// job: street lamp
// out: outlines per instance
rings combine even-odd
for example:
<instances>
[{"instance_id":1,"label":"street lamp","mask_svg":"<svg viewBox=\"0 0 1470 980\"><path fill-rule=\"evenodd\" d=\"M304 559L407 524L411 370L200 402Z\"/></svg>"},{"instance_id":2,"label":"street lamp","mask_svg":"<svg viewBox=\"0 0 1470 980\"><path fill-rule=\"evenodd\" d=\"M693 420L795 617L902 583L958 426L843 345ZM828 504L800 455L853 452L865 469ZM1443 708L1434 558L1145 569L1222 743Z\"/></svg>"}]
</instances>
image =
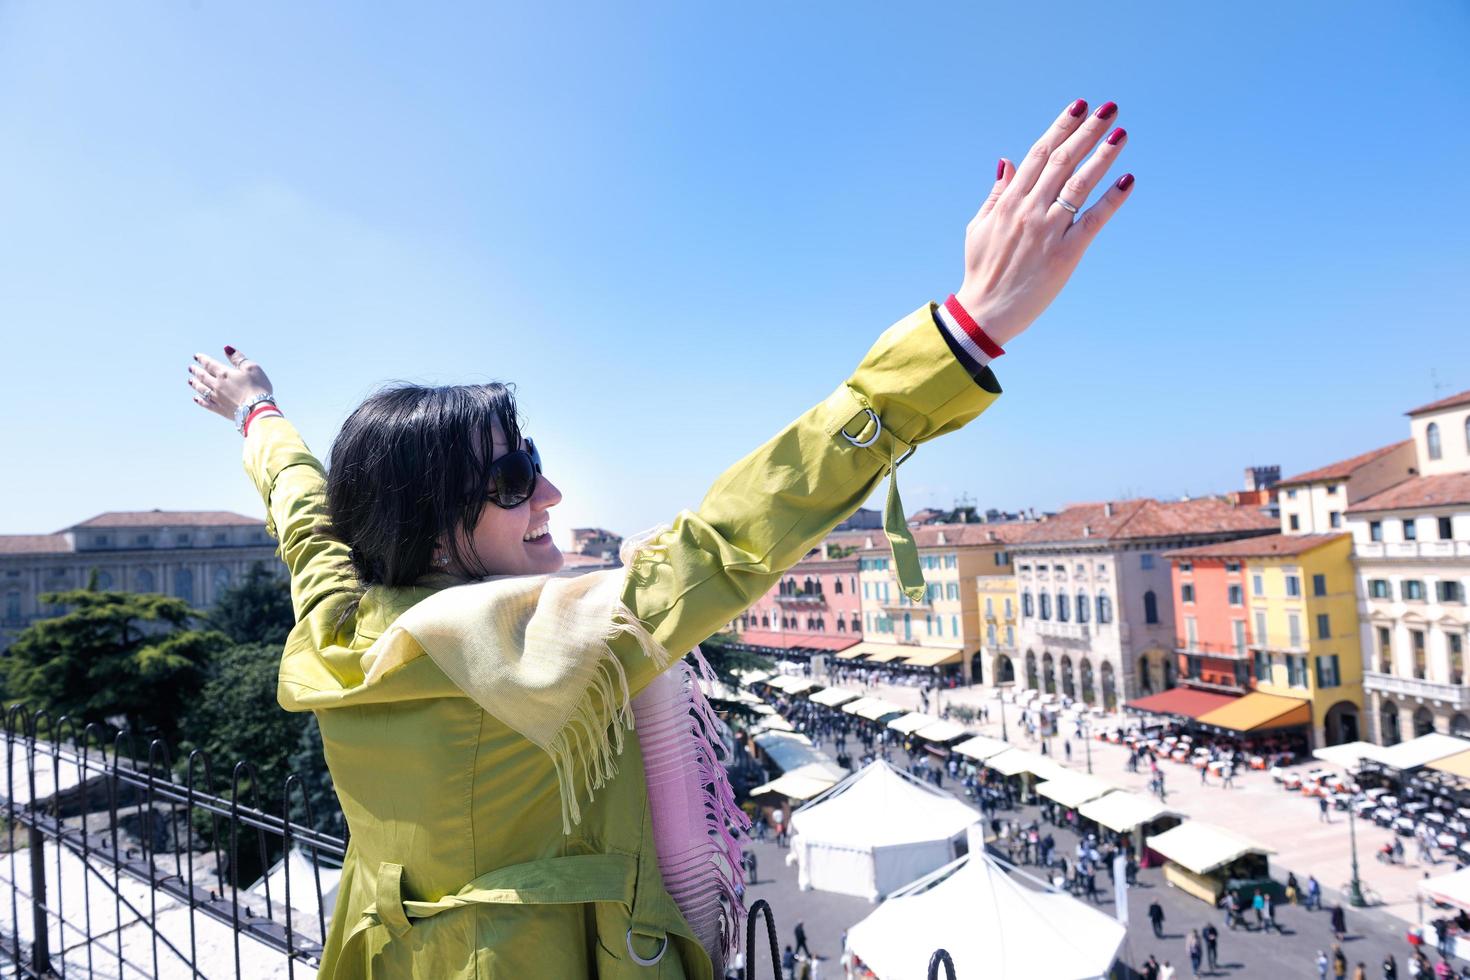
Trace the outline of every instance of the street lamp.
<instances>
[{"instance_id":1,"label":"street lamp","mask_svg":"<svg viewBox=\"0 0 1470 980\"><path fill-rule=\"evenodd\" d=\"M1367 904L1362 892L1359 874L1355 829L1356 805L1361 798L1361 794L1356 794L1349 800L1349 818L1352 874L1349 886L1348 900L1351 906L1361 908Z\"/></svg>"},{"instance_id":2,"label":"street lamp","mask_svg":"<svg viewBox=\"0 0 1470 980\"><path fill-rule=\"evenodd\" d=\"M994 685L1000 692L1000 707L1002 726L1002 739L1007 742L1009 741L1005 715L1005 706L1004 689L1008 688L1014 684L1013 680L1004 682L998 682Z\"/></svg>"}]
</instances>

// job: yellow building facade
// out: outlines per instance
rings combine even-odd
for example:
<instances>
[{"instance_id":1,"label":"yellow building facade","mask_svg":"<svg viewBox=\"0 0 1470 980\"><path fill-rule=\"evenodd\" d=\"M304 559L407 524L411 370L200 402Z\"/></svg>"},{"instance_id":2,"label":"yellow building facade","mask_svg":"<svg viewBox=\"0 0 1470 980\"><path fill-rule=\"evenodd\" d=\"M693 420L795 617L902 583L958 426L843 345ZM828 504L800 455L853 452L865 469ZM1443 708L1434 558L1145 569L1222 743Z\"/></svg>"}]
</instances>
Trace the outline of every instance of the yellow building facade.
<instances>
[{"instance_id":1,"label":"yellow building facade","mask_svg":"<svg viewBox=\"0 0 1470 980\"><path fill-rule=\"evenodd\" d=\"M981 630L981 670L972 666L972 676L988 684L1014 682L1016 678L1017 635L1019 608L1019 598L1014 570L998 574L981 572L975 579L975 592Z\"/></svg>"}]
</instances>

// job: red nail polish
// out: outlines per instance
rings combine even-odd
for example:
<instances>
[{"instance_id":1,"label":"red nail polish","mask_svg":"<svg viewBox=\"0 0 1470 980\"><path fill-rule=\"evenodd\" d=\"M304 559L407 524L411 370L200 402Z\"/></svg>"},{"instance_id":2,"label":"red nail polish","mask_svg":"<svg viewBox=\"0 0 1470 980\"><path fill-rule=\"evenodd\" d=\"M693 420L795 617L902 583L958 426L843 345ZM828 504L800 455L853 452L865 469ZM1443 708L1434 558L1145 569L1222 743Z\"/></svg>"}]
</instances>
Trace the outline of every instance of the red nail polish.
<instances>
[{"instance_id":1,"label":"red nail polish","mask_svg":"<svg viewBox=\"0 0 1470 980\"><path fill-rule=\"evenodd\" d=\"M1134 176L1131 174L1126 174L1118 180L1116 185L1119 190L1126 191L1134 183Z\"/></svg>"},{"instance_id":2,"label":"red nail polish","mask_svg":"<svg viewBox=\"0 0 1470 980\"><path fill-rule=\"evenodd\" d=\"M227 345L224 347L224 351L228 356L232 356L235 352L235 348L231 346Z\"/></svg>"},{"instance_id":3,"label":"red nail polish","mask_svg":"<svg viewBox=\"0 0 1470 980\"><path fill-rule=\"evenodd\" d=\"M1087 110L1087 104L1085 100L1077 99L1069 109L1069 115L1074 118L1081 116Z\"/></svg>"},{"instance_id":4,"label":"red nail polish","mask_svg":"<svg viewBox=\"0 0 1470 980\"><path fill-rule=\"evenodd\" d=\"M1122 141L1126 135L1126 130L1122 128L1116 128L1109 136L1106 141L1110 145L1116 145Z\"/></svg>"},{"instance_id":5,"label":"red nail polish","mask_svg":"<svg viewBox=\"0 0 1470 980\"><path fill-rule=\"evenodd\" d=\"M996 179L999 180L1004 176L1005 166L1005 162L1003 158L998 161L998 164L996 174Z\"/></svg>"},{"instance_id":6,"label":"red nail polish","mask_svg":"<svg viewBox=\"0 0 1470 980\"><path fill-rule=\"evenodd\" d=\"M1115 113L1117 109L1116 103L1109 101L1100 107L1095 114L1098 119L1105 120L1111 118Z\"/></svg>"}]
</instances>

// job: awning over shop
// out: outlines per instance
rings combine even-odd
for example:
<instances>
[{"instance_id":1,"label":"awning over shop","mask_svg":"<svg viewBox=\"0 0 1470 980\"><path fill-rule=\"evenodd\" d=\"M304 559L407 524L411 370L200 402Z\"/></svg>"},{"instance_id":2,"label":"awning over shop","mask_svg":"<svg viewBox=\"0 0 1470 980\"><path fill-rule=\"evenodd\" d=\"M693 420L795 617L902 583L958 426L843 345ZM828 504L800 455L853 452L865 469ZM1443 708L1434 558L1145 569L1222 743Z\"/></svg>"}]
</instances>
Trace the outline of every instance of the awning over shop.
<instances>
[{"instance_id":1,"label":"awning over shop","mask_svg":"<svg viewBox=\"0 0 1470 980\"><path fill-rule=\"evenodd\" d=\"M858 692L838 687L833 687L810 694L809 698L811 702L830 707L836 707L853 700L859 699L863 696Z\"/></svg>"},{"instance_id":2,"label":"awning over shop","mask_svg":"<svg viewBox=\"0 0 1470 980\"><path fill-rule=\"evenodd\" d=\"M1452 755L1428 764L1429 768L1457 776L1470 778L1470 750Z\"/></svg>"},{"instance_id":3,"label":"awning over shop","mask_svg":"<svg viewBox=\"0 0 1470 980\"><path fill-rule=\"evenodd\" d=\"M701 678L698 682L701 690L705 697L712 701L733 702L752 706L763 703L755 695L731 686L721 681L708 681Z\"/></svg>"},{"instance_id":4,"label":"awning over shop","mask_svg":"<svg viewBox=\"0 0 1470 980\"><path fill-rule=\"evenodd\" d=\"M864 643L863 647L872 647L867 652L867 660L871 663L884 663L908 657L916 652L916 646L906 645L871 643Z\"/></svg>"},{"instance_id":5,"label":"awning over shop","mask_svg":"<svg viewBox=\"0 0 1470 980\"><path fill-rule=\"evenodd\" d=\"M924 648L919 652L907 657L905 663L912 666L929 667L962 662L963 654L962 649L938 648Z\"/></svg>"},{"instance_id":6,"label":"awning over shop","mask_svg":"<svg viewBox=\"0 0 1470 980\"><path fill-rule=\"evenodd\" d=\"M794 695L822 686L808 678L784 675L780 675L764 681L769 687Z\"/></svg>"},{"instance_id":7,"label":"awning over shop","mask_svg":"<svg viewBox=\"0 0 1470 980\"><path fill-rule=\"evenodd\" d=\"M834 783L847 775L846 771L837 765L835 761L816 748L807 737L796 733L767 731L756 736L755 742L783 774L799 773L804 775L823 774L832 776Z\"/></svg>"},{"instance_id":8,"label":"awning over shop","mask_svg":"<svg viewBox=\"0 0 1470 980\"><path fill-rule=\"evenodd\" d=\"M750 669L738 669L732 672L741 686L748 687L774 676L774 672L766 670Z\"/></svg>"},{"instance_id":9,"label":"awning over shop","mask_svg":"<svg viewBox=\"0 0 1470 980\"><path fill-rule=\"evenodd\" d=\"M1070 770L1046 757L1028 750L1014 748L987 758L983 763L989 768L1007 776L1029 773L1041 779L1049 779L1070 774Z\"/></svg>"},{"instance_id":10,"label":"awning over shop","mask_svg":"<svg viewBox=\"0 0 1470 980\"><path fill-rule=\"evenodd\" d=\"M1252 692L1233 700L1227 704L1196 717L1199 724L1245 733L1311 724L1311 707L1309 701L1259 692Z\"/></svg>"},{"instance_id":11,"label":"awning over shop","mask_svg":"<svg viewBox=\"0 0 1470 980\"><path fill-rule=\"evenodd\" d=\"M1198 875L1204 875L1245 855L1253 853L1274 854L1274 850L1236 833L1213 825L1196 821L1188 821L1161 834L1146 837L1146 845L1171 861Z\"/></svg>"},{"instance_id":12,"label":"awning over shop","mask_svg":"<svg viewBox=\"0 0 1470 980\"><path fill-rule=\"evenodd\" d=\"M806 800L823 792L835 785L842 778L826 769L822 764L814 764L786 773L774 780L753 788L748 795L753 797L768 793L775 793L793 800Z\"/></svg>"},{"instance_id":13,"label":"awning over shop","mask_svg":"<svg viewBox=\"0 0 1470 980\"><path fill-rule=\"evenodd\" d=\"M860 710L865 707L871 702L883 701L882 699L870 696L866 696L842 705L840 709L842 712L857 715Z\"/></svg>"},{"instance_id":14,"label":"awning over shop","mask_svg":"<svg viewBox=\"0 0 1470 980\"><path fill-rule=\"evenodd\" d=\"M755 735L760 733L773 731L780 732L794 732L795 728L788 720L776 713L772 709L771 713L767 714L758 722L750 728L751 735Z\"/></svg>"},{"instance_id":15,"label":"awning over shop","mask_svg":"<svg viewBox=\"0 0 1470 980\"><path fill-rule=\"evenodd\" d=\"M859 642L858 644L841 651L836 654L836 658L847 660L855 659L866 656L869 651L866 648L870 645L865 643Z\"/></svg>"},{"instance_id":16,"label":"awning over shop","mask_svg":"<svg viewBox=\"0 0 1470 980\"><path fill-rule=\"evenodd\" d=\"M937 723L941 720L927 714L912 712L889 721L887 727L902 734L910 734L928 725Z\"/></svg>"},{"instance_id":17,"label":"awning over shop","mask_svg":"<svg viewBox=\"0 0 1470 980\"><path fill-rule=\"evenodd\" d=\"M746 630L737 634L730 645L736 647L755 650L778 652L788 651L828 653L844 650L861 641L857 638L846 636L833 636L815 635L769 630Z\"/></svg>"},{"instance_id":18,"label":"awning over shop","mask_svg":"<svg viewBox=\"0 0 1470 980\"><path fill-rule=\"evenodd\" d=\"M1386 747L1362 741L1355 741L1349 743L1319 748L1313 751L1313 757L1345 770L1357 769L1364 760L1381 761L1381 756Z\"/></svg>"},{"instance_id":19,"label":"awning over shop","mask_svg":"<svg viewBox=\"0 0 1470 980\"><path fill-rule=\"evenodd\" d=\"M1135 792L1117 790L1079 806L1079 814L1111 830L1121 833L1129 833L1139 827L1166 816L1183 816L1180 812L1171 809L1151 797Z\"/></svg>"},{"instance_id":20,"label":"awning over shop","mask_svg":"<svg viewBox=\"0 0 1470 980\"><path fill-rule=\"evenodd\" d=\"M1419 884L1420 892L1435 901L1451 905L1463 910L1470 910L1470 867L1455 872L1423 880Z\"/></svg>"},{"instance_id":21,"label":"awning over shop","mask_svg":"<svg viewBox=\"0 0 1470 980\"><path fill-rule=\"evenodd\" d=\"M955 746L953 751L973 760L983 762L991 757L1010 750L1012 746L1007 742L989 737L977 735Z\"/></svg>"},{"instance_id":22,"label":"awning over shop","mask_svg":"<svg viewBox=\"0 0 1470 980\"><path fill-rule=\"evenodd\" d=\"M1100 778L1079 773L1068 772L1051 777L1037 787L1038 793L1068 808L1076 808L1089 801L1099 798L1115 789L1111 784Z\"/></svg>"},{"instance_id":23,"label":"awning over shop","mask_svg":"<svg viewBox=\"0 0 1470 980\"><path fill-rule=\"evenodd\" d=\"M969 734L963 726L943 719L916 731L917 737L936 743L945 743L965 736Z\"/></svg>"},{"instance_id":24,"label":"awning over shop","mask_svg":"<svg viewBox=\"0 0 1470 980\"><path fill-rule=\"evenodd\" d=\"M1178 687L1126 703L1128 709L1144 713L1176 716L1194 719L1236 701L1238 696L1203 691L1185 687Z\"/></svg>"},{"instance_id":25,"label":"awning over shop","mask_svg":"<svg viewBox=\"0 0 1470 980\"><path fill-rule=\"evenodd\" d=\"M1416 769L1429 764L1470 750L1470 741L1441 733L1430 733L1381 750L1377 760L1386 767L1402 771Z\"/></svg>"}]
</instances>

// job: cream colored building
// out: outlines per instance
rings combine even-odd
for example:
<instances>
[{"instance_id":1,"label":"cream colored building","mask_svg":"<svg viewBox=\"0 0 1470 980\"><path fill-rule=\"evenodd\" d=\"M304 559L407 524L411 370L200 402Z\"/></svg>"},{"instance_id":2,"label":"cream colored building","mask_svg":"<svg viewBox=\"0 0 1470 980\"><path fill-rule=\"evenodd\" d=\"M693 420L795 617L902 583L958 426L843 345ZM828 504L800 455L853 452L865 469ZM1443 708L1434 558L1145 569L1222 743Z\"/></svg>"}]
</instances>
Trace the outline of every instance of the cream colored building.
<instances>
[{"instance_id":1,"label":"cream colored building","mask_svg":"<svg viewBox=\"0 0 1470 980\"><path fill-rule=\"evenodd\" d=\"M880 530L864 537L857 551L862 608L864 648L870 650L860 662L957 669L966 683L987 683L990 677L981 652L983 632L976 582L981 575L1011 576L1009 546L1029 524L935 524L912 527L927 590L925 600L914 604L900 591L890 545Z\"/></svg>"},{"instance_id":2,"label":"cream colored building","mask_svg":"<svg viewBox=\"0 0 1470 980\"><path fill-rule=\"evenodd\" d=\"M174 595L201 609L210 605L257 561L278 574L285 572L262 520L227 512L155 512L108 512L50 535L0 535L0 648L8 646L17 631L56 612L41 602L42 594L86 587L95 572L98 589Z\"/></svg>"},{"instance_id":3,"label":"cream colored building","mask_svg":"<svg viewBox=\"0 0 1470 980\"><path fill-rule=\"evenodd\" d=\"M1344 531L1346 510L1353 504L1401 482L1415 473L1416 455L1412 440L1406 440L1289 478L1277 484L1282 534L1320 534Z\"/></svg>"},{"instance_id":4,"label":"cream colored building","mask_svg":"<svg viewBox=\"0 0 1470 980\"><path fill-rule=\"evenodd\" d=\"M1350 506L1346 521L1353 536L1359 606L1360 637L1370 728L1375 740L1387 745L1431 730L1470 736L1470 688L1465 667L1470 628L1465 595L1470 591L1470 390L1408 412L1417 474Z\"/></svg>"}]
</instances>

